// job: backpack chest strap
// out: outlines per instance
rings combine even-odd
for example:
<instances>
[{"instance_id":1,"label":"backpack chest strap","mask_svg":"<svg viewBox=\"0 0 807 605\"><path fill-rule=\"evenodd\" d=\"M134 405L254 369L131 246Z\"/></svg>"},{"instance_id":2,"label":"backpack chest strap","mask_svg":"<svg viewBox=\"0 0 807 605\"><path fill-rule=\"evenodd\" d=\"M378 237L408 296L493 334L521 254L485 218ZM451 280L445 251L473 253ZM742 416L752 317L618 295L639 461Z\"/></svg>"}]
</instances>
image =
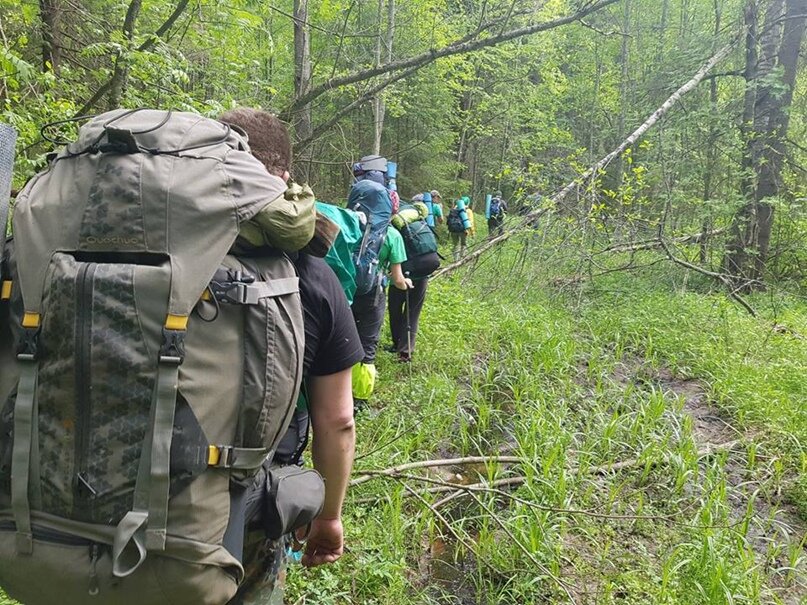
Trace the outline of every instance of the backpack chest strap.
<instances>
[{"instance_id":1,"label":"backpack chest strap","mask_svg":"<svg viewBox=\"0 0 807 605\"><path fill-rule=\"evenodd\" d=\"M212 281L209 287L213 297L220 302L231 304L253 305L266 298L274 298L299 292L299 277L288 277L269 281Z\"/></svg>"}]
</instances>

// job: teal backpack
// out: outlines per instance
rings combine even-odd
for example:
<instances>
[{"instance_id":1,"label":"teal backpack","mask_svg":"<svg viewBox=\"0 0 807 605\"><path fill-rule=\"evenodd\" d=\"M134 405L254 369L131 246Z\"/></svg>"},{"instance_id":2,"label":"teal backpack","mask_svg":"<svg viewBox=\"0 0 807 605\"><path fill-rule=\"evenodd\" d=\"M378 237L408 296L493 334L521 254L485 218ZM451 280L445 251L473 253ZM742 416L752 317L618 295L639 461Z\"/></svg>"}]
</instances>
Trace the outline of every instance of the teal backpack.
<instances>
[{"instance_id":1,"label":"teal backpack","mask_svg":"<svg viewBox=\"0 0 807 605\"><path fill-rule=\"evenodd\" d=\"M356 251L362 241L363 233L358 215L354 212L329 203L317 201L316 210L340 227L340 232L324 259L338 277L349 303L352 304L356 288L356 269L353 259Z\"/></svg>"},{"instance_id":2,"label":"teal backpack","mask_svg":"<svg viewBox=\"0 0 807 605\"><path fill-rule=\"evenodd\" d=\"M406 249L407 259L402 265L403 272L414 280L427 278L438 269L441 262L436 237L434 232L424 219L419 219L405 225L399 229ZM398 212L415 207L411 204L402 204Z\"/></svg>"}]
</instances>

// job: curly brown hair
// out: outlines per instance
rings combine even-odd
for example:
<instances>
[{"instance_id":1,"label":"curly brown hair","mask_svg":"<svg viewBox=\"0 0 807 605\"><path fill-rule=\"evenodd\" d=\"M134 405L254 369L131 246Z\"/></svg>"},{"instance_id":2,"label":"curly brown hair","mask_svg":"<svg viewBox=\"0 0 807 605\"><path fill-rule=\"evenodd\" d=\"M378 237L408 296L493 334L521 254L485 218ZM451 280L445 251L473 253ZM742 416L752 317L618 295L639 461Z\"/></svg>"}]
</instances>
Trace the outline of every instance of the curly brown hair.
<instances>
[{"instance_id":1,"label":"curly brown hair","mask_svg":"<svg viewBox=\"0 0 807 605\"><path fill-rule=\"evenodd\" d=\"M285 172L290 170L292 158L292 146L287 127L278 117L266 111L248 108L236 108L223 113L218 119L223 122L242 130L247 134L251 153L260 160L271 174L282 177Z\"/></svg>"}]
</instances>

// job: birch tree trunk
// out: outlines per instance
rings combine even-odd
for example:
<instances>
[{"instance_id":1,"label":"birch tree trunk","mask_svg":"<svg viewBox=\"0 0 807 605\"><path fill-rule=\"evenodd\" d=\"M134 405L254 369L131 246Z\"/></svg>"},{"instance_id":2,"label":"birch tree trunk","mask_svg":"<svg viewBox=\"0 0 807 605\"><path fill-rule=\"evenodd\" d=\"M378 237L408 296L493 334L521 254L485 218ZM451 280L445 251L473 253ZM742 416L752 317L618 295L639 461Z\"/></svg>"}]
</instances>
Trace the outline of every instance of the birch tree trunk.
<instances>
[{"instance_id":1,"label":"birch tree trunk","mask_svg":"<svg viewBox=\"0 0 807 605\"><path fill-rule=\"evenodd\" d=\"M373 154L381 155L381 142L385 117L385 102L382 90L375 97L373 102L374 122L374 133ZM392 47L393 46L395 23L395 0L387 0L386 30L383 45L386 50L386 62L391 64L393 56ZM378 0L378 24L379 30L376 45L375 58L377 66L381 65L382 51L382 25L384 4L384 0Z\"/></svg>"},{"instance_id":2,"label":"birch tree trunk","mask_svg":"<svg viewBox=\"0 0 807 605\"><path fill-rule=\"evenodd\" d=\"M613 161L629 147L633 145L667 113L678 103L681 98L693 90L714 67L726 58L734 47L733 43L723 48L706 62L693 77L679 88L637 128L613 150L594 164L580 176L569 183L550 198L552 207L557 208L572 192L577 191ZM491 249L503 243L515 234L529 227L532 222L542 217L548 210L543 207L530 212L523 217L519 224L475 247L473 251L461 259L442 268L432 275L432 279L451 272L462 266L474 261Z\"/></svg>"},{"instance_id":3,"label":"birch tree trunk","mask_svg":"<svg viewBox=\"0 0 807 605\"><path fill-rule=\"evenodd\" d=\"M310 87L312 71L310 52L310 32L308 22L308 0L294 0L293 8L294 28L294 56L295 78L294 82L295 98L299 98L306 94ZM295 131L297 140L306 140L311 138L313 132L312 125L312 108L310 102L297 108L294 118ZM297 178L305 182L309 180L312 155L311 148L305 148L295 162L297 169Z\"/></svg>"}]
</instances>

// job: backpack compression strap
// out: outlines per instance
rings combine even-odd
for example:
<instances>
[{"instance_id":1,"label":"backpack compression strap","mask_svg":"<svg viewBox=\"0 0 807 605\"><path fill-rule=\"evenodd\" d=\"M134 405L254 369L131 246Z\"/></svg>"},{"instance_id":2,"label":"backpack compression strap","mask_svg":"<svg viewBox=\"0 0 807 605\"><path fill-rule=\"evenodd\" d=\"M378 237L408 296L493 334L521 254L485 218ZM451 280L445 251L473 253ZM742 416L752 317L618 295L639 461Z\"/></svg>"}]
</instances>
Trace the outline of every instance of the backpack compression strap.
<instances>
[{"instance_id":1,"label":"backpack compression strap","mask_svg":"<svg viewBox=\"0 0 807 605\"><path fill-rule=\"evenodd\" d=\"M118 524L113 542L113 574L118 577L125 577L133 573L144 561L149 550L165 550L170 475L169 471L170 450L177 396L179 368L185 357L184 342L188 316L168 315L163 330L163 342L159 354L157 379L151 403L150 424L141 453L134 493L134 506Z\"/></svg>"}]
</instances>

